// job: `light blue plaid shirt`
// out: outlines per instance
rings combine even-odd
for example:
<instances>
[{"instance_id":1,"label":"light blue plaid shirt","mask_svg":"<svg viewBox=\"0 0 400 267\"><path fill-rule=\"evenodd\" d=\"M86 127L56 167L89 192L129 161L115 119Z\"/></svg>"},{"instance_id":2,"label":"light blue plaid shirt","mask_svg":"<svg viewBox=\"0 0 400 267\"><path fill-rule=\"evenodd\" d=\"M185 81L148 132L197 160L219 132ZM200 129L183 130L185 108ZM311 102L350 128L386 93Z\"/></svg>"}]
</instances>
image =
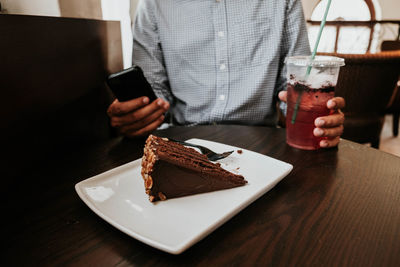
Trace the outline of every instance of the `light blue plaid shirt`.
<instances>
[{"instance_id":1,"label":"light blue plaid shirt","mask_svg":"<svg viewBox=\"0 0 400 267\"><path fill-rule=\"evenodd\" d=\"M170 102L172 115L178 124L236 123L254 125L275 125L277 121L276 110L277 93L286 87L286 70L283 63L287 56L293 55L310 54L305 21L300 0L141 0L138 5L133 32L133 63L141 67L157 95Z\"/></svg>"}]
</instances>

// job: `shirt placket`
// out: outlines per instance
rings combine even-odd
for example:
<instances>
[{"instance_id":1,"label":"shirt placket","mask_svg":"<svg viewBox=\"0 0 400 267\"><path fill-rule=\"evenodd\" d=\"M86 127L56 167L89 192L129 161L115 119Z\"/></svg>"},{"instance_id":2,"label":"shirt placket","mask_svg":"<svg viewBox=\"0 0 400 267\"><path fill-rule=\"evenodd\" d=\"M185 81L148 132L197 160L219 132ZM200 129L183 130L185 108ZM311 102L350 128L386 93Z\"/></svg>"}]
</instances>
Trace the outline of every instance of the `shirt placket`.
<instances>
[{"instance_id":1,"label":"shirt placket","mask_svg":"<svg viewBox=\"0 0 400 267\"><path fill-rule=\"evenodd\" d=\"M228 44L226 9L225 6L227 0L215 0L215 7L213 11L213 18L215 35L216 69L216 98L215 105L212 110L211 115L213 120L223 120L224 115L224 111L228 103L229 83Z\"/></svg>"}]
</instances>

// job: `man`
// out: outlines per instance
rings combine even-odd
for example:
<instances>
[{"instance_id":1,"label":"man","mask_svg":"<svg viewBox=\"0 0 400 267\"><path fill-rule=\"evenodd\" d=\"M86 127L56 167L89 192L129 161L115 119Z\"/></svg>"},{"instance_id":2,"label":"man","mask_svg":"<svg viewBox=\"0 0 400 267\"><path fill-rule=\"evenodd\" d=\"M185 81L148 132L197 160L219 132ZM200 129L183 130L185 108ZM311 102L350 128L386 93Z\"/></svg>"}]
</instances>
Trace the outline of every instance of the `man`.
<instances>
[{"instance_id":1,"label":"man","mask_svg":"<svg viewBox=\"0 0 400 267\"><path fill-rule=\"evenodd\" d=\"M150 104L147 96L122 103L116 101L110 105L108 112L111 118L111 124L123 134L130 137L145 135L159 127L164 122L164 113L169 111L175 124L186 125L219 123L257 125L275 125L277 121L276 101L286 101L286 70L284 61L287 56L310 54L304 17L300 0L157 0L142 0L138 6L134 30L133 63L141 67L155 92L160 98ZM327 136L326 140L321 141L321 147L337 146L343 127L344 116L339 109L344 107L344 98L334 98L328 102L328 108L335 110L333 115L317 118L314 132L315 136Z\"/></svg>"}]
</instances>

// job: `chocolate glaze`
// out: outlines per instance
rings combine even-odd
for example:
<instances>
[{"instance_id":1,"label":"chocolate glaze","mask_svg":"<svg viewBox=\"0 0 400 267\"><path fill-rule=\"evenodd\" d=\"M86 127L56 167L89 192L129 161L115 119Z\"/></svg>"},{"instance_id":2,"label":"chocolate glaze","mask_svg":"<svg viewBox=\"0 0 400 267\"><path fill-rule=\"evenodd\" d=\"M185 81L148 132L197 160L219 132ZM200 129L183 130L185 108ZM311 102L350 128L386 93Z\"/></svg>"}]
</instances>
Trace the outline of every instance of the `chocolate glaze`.
<instances>
[{"instance_id":1,"label":"chocolate glaze","mask_svg":"<svg viewBox=\"0 0 400 267\"><path fill-rule=\"evenodd\" d=\"M157 156L151 171L147 173L152 179L153 183L152 188L147 191L152 201L160 200L160 193L167 198L172 198L236 187L241 186L247 183L243 176L234 174L220 167L220 163L213 163L204 155L191 148L186 147L174 142L154 136L150 136L146 143L145 151L150 149ZM148 162L151 160L145 158L150 156L146 153L143 162ZM145 175L142 173L145 180Z\"/></svg>"}]
</instances>

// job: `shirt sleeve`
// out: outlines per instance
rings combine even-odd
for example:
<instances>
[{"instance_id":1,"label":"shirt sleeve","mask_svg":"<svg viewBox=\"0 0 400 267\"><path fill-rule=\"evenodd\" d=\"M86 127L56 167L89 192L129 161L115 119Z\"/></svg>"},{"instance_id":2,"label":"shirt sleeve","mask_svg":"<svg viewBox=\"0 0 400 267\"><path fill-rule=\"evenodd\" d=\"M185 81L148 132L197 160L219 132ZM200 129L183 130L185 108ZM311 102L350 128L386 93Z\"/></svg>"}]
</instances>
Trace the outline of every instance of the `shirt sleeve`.
<instances>
[{"instance_id":1,"label":"shirt sleeve","mask_svg":"<svg viewBox=\"0 0 400 267\"><path fill-rule=\"evenodd\" d=\"M136 12L135 21L133 28L133 64L137 65L141 67L147 80L148 80L156 95L166 100L172 104L173 99L169 85L167 73L165 66L162 49L159 36L157 24L157 6L154 0L141 0L138 4Z\"/></svg>"},{"instance_id":2,"label":"shirt sleeve","mask_svg":"<svg viewBox=\"0 0 400 267\"><path fill-rule=\"evenodd\" d=\"M282 48L280 58L280 64L276 90L276 96L281 90L286 90L286 75L287 67L286 69L285 59L290 56L303 55L311 55L310 49L307 30L301 0L288 0L286 10L286 16L281 48Z\"/></svg>"}]
</instances>

